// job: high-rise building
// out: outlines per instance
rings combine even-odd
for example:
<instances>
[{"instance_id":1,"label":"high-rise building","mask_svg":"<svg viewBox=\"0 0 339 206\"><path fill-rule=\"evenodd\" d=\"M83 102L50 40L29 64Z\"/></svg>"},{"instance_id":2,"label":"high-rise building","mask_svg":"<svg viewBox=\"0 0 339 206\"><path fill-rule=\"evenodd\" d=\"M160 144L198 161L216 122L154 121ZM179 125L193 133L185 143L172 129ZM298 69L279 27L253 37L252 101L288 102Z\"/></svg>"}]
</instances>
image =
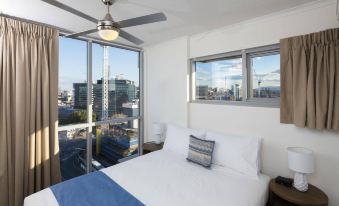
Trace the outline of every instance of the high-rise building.
<instances>
[{"instance_id":1,"label":"high-rise building","mask_svg":"<svg viewBox=\"0 0 339 206\"><path fill-rule=\"evenodd\" d=\"M58 94L58 105L61 106L67 105L71 105L73 101L73 96L72 91L62 90L59 89Z\"/></svg>"},{"instance_id":2,"label":"high-rise building","mask_svg":"<svg viewBox=\"0 0 339 206\"><path fill-rule=\"evenodd\" d=\"M140 102L137 101L133 102L123 103L122 106L123 110L123 114L124 114L129 117L138 117L139 115L139 103Z\"/></svg>"},{"instance_id":3,"label":"high-rise building","mask_svg":"<svg viewBox=\"0 0 339 206\"><path fill-rule=\"evenodd\" d=\"M235 84L235 92L234 90L235 99L236 101L240 101L240 88L239 84Z\"/></svg>"},{"instance_id":4,"label":"high-rise building","mask_svg":"<svg viewBox=\"0 0 339 206\"><path fill-rule=\"evenodd\" d=\"M86 109L87 105L87 83L73 83L74 95L74 109Z\"/></svg>"},{"instance_id":5,"label":"high-rise building","mask_svg":"<svg viewBox=\"0 0 339 206\"><path fill-rule=\"evenodd\" d=\"M208 95L208 86L206 85L198 85L200 86L196 86L196 99L207 99Z\"/></svg>"},{"instance_id":6,"label":"high-rise building","mask_svg":"<svg viewBox=\"0 0 339 206\"><path fill-rule=\"evenodd\" d=\"M123 113L123 106L122 108L123 103L130 102L136 99L137 89L133 81L124 79L112 79L108 81L108 116L110 117L115 114ZM87 83L73 83L74 91L74 109L85 109L87 104ZM101 119L102 109L102 97L103 93L102 88L102 80L97 80L97 82L92 85L93 89L93 94L92 92L93 100L93 111L96 115L98 119Z\"/></svg>"},{"instance_id":7,"label":"high-rise building","mask_svg":"<svg viewBox=\"0 0 339 206\"><path fill-rule=\"evenodd\" d=\"M130 102L122 104L123 112L123 114L127 116L128 117L135 117L139 116L139 101L134 101L136 102ZM128 127L131 128L138 128L138 119L136 119L128 122Z\"/></svg>"}]
</instances>

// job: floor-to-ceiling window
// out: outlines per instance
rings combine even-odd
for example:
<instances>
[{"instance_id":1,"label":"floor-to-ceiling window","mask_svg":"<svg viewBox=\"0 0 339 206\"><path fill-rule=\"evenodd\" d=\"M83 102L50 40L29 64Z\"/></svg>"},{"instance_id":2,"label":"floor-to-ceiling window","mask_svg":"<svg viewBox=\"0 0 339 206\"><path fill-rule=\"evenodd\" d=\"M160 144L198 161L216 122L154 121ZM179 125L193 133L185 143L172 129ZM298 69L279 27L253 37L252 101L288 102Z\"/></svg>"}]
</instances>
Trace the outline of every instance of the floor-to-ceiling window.
<instances>
[{"instance_id":1,"label":"floor-to-ceiling window","mask_svg":"<svg viewBox=\"0 0 339 206\"><path fill-rule=\"evenodd\" d=\"M93 147L92 154L94 158L101 162L102 165L107 166L126 160L132 155L138 154L139 138L139 121L140 107L139 102L140 90L139 81L140 77L139 72L139 54L138 52L97 44L93 44L92 51L92 78L93 82L92 86L93 104L93 115L97 118L93 119L96 123L92 131Z\"/></svg>"},{"instance_id":2,"label":"floor-to-ceiling window","mask_svg":"<svg viewBox=\"0 0 339 206\"><path fill-rule=\"evenodd\" d=\"M63 181L86 173L92 171L116 164L138 155L140 150L140 145L142 125L140 99L142 92L140 85L142 78L140 65L141 59L141 53L137 50L120 48L105 44L96 43L75 39L60 37L59 62L59 130L60 162Z\"/></svg>"}]
</instances>

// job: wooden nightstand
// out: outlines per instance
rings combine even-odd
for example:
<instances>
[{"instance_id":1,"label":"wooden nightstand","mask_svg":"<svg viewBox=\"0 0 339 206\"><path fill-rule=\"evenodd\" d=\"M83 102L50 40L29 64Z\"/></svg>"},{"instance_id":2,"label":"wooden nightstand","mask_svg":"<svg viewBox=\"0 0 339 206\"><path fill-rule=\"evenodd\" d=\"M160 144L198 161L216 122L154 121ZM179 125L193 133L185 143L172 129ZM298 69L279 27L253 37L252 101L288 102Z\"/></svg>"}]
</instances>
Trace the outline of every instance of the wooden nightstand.
<instances>
[{"instance_id":1,"label":"wooden nightstand","mask_svg":"<svg viewBox=\"0 0 339 206\"><path fill-rule=\"evenodd\" d=\"M163 148L163 144L165 143L156 144L155 142L145 142L147 143L143 143L143 154L145 154L159 150L161 150Z\"/></svg>"},{"instance_id":2,"label":"wooden nightstand","mask_svg":"<svg viewBox=\"0 0 339 206\"><path fill-rule=\"evenodd\" d=\"M293 187L288 187L275 183L275 182L274 178L270 181L269 188L269 199L268 206L327 206L328 204L328 198L326 194L318 188L310 184L309 185L309 189L305 192L301 192L297 190Z\"/></svg>"}]
</instances>

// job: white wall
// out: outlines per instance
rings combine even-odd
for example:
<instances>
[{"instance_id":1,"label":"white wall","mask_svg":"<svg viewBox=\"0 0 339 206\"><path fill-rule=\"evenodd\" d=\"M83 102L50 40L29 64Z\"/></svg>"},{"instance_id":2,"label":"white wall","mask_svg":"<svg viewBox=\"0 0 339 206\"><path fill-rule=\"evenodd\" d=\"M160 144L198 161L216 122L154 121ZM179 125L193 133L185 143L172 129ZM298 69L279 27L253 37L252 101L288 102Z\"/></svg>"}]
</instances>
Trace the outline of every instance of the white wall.
<instances>
[{"instance_id":1,"label":"white wall","mask_svg":"<svg viewBox=\"0 0 339 206\"><path fill-rule=\"evenodd\" d=\"M298 128L293 125L279 124L279 109L271 108L234 106L188 103L187 80L187 58L203 56L276 43L282 38L314 32L339 26L335 16L335 1L322 1L316 3L259 18L239 24L188 37L188 43L184 37L146 48L147 57L146 72L147 91L146 136L150 133L152 121L175 122L195 128L204 128L220 132L240 134L254 134L264 138L263 153L263 172L273 177L277 175L289 176L293 175L287 168L287 157L286 146L302 146L314 150L316 157L316 172L310 176L310 182L324 190L329 197L331 206L339 205L339 154L339 132L319 131Z\"/></svg>"},{"instance_id":2,"label":"white wall","mask_svg":"<svg viewBox=\"0 0 339 206\"><path fill-rule=\"evenodd\" d=\"M279 124L280 109L256 107L229 106L190 104L190 125L197 128L206 128L214 131L228 133L241 134L245 135L247 134L259 136L263 138L263 173L267 174L273 177L279 175L292 177L294 175L287 169L287 155L286 148L290 146L300 146L309 148L314 151L316 159L316 166L315 173L309 176L310 182L324 190L330 198L331 205L335 206L339 205L339 180L338 176L339 172L339 133L319 131L307 129L298 128L292 125Z\"/></svg>"},{"instance_id":3,"label":"white wall","mask_svg":"<svg viewBox=\"0 0 339 206\"><path fill-rule=\"evenodd\" d=\"M151 134L152 128L152 122L158 121L159 122L172 122L182 126L187 126L188 113L187 110L187 94L188 96L187 85L187 38L183 37L175 40L156 45L151 47L145 48L145 136L145 141L153 141Z\"/></svg>"},{"instance_id":4,"label":"white wall","mask_svg":"<svg viewBox=\"0 0 339 206\"><path fill-rule=\"evenodd\" d=\"M332 1L323 0L323 1L311 4L307 6L297 8L282 12L261 17L231 26L211 31L201 34L195 35L190 38L190 57L197 57L237 50L278 43L280 39L292 36L305 34L322 30L329 28L338 27L338 22L335 16L335 1L331 0Z\"/></svg>"}]
</instances>

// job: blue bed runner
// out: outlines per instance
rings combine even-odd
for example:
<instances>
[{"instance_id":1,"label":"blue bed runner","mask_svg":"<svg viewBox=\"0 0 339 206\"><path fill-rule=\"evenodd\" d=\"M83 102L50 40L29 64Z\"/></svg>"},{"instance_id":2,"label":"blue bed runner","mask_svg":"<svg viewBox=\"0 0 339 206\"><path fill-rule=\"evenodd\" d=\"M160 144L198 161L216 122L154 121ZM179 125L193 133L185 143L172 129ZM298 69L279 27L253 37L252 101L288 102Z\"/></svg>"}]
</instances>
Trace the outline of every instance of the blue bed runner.
<instances>
[{"instance_id":1,"label":"blue bed runner","mask_svg":"<svg viewBox=\"0 0 339 206\"><path fill-rule=\"evenodd\" d=\"M137 199L108 176L102 172L98 171L72 179L56 185L50 187L59 205L60 206L144 206L144 204Z\"/></svg>"}]
</instances>

